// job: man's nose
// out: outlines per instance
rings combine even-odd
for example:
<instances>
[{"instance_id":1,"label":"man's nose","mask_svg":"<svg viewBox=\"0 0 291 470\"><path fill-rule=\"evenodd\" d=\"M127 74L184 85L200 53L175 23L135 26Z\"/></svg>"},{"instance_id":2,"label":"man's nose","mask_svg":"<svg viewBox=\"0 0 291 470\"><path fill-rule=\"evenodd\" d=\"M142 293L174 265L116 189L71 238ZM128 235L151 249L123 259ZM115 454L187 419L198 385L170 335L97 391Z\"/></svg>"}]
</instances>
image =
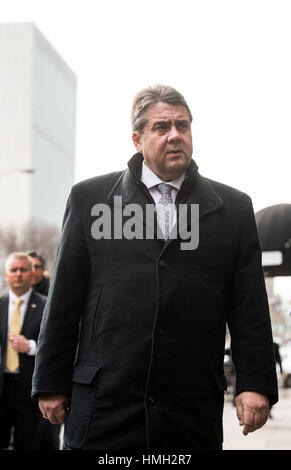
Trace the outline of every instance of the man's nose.
<instances>
[{"instance_id":1,"label":"man's nose","mask_svg":"<svg viewBox=\"0 0 291 470\"><path fill-rule=\"evenodd\" d=\"M168 141L171 142L175 141L180 140L180 134L175 125L172 125L168 134Z\"/></svg>"}]
</instances>

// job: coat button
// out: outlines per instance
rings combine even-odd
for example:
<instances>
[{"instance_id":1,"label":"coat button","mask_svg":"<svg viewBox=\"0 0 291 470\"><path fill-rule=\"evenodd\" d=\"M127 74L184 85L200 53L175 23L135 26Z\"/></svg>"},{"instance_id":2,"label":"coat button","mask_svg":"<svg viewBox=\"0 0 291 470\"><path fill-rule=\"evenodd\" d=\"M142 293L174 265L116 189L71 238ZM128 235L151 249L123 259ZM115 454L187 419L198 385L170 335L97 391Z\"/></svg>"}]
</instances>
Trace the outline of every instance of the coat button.
<instances>
[{"instance_id":1,"label":"coat button","mask_svg":"<svg viewBox=\"0 0 291 470\"><path fill-rule=\"evenodd\" d=\"M149 396L148 399L148 403L152 405L156 404L155 403L154 397L153 396Z\"/></svg>"},{"instance_id":2,"label":"coat button","mask_svg":"<svg viewBox=\"0 0 291 470\"><path fill-rule=\"evenodd\" d=\"M164 260L160 260L159 262L159 266L163 268L164 268L168 265L167 264Z\"/></svg>"}]
</instances>

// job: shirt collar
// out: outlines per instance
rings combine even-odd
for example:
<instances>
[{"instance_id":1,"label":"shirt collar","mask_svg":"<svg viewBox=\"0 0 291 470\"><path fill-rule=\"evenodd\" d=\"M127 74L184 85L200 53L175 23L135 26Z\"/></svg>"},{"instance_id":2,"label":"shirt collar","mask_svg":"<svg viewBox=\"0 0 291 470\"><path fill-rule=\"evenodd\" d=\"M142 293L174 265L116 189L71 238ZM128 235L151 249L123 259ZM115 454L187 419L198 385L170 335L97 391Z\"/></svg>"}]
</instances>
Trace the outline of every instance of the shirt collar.
<instances>
[{"instance_id":1,"label":"shirt collar","mask_svg":"<svg viewBox=\"0 0 291 470\"><path fill-rule=\"evenodd\" d=\"M25 304L27 304L32 291L32 288L29 289L29 290L20 296L19 297L20 298L22 299ZM11 290L9 290L9 301L12 302L16 299L18 298L18 296Z\"/></svg>"},{"instance_id":2,"label":"shirt collar","mask_svg":"<svg viewBox=\"0 0 291 470\"><path fill-rule=\"evenodd\" d=\"M143 161L141 177L141 180L147 187L149 189L163 182ZM169 184L178 190L180 190L180 188L185 178L185 171L183 174L178 177L178 178L171 181L167 181L167 184Z\"/></svg>"}]
</instances>

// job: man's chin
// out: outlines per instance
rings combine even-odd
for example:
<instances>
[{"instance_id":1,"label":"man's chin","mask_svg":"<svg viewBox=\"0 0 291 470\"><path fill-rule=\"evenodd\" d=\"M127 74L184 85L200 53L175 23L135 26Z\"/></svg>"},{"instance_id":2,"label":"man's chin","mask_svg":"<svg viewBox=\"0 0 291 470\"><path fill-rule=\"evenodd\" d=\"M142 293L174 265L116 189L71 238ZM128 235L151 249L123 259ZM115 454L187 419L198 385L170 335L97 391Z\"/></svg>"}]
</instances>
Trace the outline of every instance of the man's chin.
<instances>
[{"instance_id":1,"label":"man's chin","mask_svg":"<svg viewBox=\"0 0 291 470\"><path fill-rule=\"evenodd\" d=\"M173 158L172 156L168 162L168 164L166 169L167 175L175 177L171 179L177 178L182 174L185 172L189 165L190 161L186 161L185 157L181 156L174 156Z\"/></svg>"},{"instance_id":2,"label":"man's chin","mask_svg":"<svg viewBox=\"0 0 291 470\"><path fill-rule=\"evenodd\" d=\"M26 289L26 286L23 284L17 284L12 287L12 289L17 295L21 295L29 289L30 288Z\"/></svg>"}]
</instances>

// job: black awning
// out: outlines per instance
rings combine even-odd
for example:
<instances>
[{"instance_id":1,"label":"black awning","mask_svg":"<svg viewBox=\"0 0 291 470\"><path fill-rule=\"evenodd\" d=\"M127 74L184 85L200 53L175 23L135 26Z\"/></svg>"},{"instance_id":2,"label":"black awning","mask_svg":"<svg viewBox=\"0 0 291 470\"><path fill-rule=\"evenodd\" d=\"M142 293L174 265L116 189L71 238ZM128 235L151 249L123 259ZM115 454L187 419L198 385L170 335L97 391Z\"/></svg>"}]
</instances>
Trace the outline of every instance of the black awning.
<instances>
[{"instance_id":1,"label":"black awning","mask_svg":"<svg viewBox=\"0 0 291 470\"><path fill-rule=\"evenodd\" d=\"M291 276L291 204L279 204L262 209L255 214L257 223L258 231L263 253L263 257L262 259L264 271L266 276Z\"/></svg>"}]
</instances>

